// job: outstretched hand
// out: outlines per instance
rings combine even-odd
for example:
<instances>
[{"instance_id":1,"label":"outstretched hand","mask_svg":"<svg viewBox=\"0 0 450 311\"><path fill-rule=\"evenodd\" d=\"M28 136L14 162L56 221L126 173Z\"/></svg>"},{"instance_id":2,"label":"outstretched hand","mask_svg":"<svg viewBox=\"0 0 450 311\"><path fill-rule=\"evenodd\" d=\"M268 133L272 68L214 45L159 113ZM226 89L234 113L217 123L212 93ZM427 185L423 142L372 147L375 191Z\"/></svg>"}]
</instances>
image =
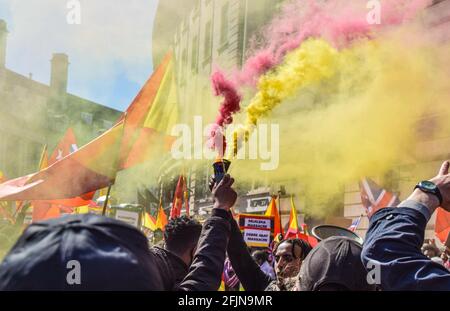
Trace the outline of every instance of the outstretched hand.
<instances>
[{"instance_id":1,"label":"outstretched hand","mask_svg":"<svg viewBox=\"0 0 450 311\"><path fill-rule=\"evenodd\" d=\"M437 176L436 176L429 180L432 181L439 189L441 193L442 197L442 202L441 207L447 211L450 211L450 175L449 173L450 163L449 161L445 161L441 166L438 172Z\"/></svg>"},{"instance_id":2,"label":"outstretched hand","mask_svg":"<svg viewBox=\"0 0 450 311\"><path fill-rule=\"evenodd\" d=\"M214 208L224 209L228 211L235 203L237 198L237 194L232 187L233 183L234 183L234 179L230 177L227 173L222 180L217 184L213 183L211 187L211 180L209 185L213 195L214 199Z\"/></svg>"}]
</instances>

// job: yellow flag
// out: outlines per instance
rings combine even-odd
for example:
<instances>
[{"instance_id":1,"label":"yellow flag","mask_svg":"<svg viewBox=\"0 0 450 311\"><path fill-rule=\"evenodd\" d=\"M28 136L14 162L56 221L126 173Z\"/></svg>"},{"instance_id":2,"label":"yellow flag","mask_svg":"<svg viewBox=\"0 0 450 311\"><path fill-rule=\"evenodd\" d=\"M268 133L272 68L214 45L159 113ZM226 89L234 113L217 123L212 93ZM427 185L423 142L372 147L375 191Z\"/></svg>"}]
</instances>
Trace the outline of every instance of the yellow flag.
<instances>
[{"instance_id":1,"label":"yellow flag","mask_svg":"<svg viewBox=\"0 0 450 311\"><path fill-rule=\"evenodd\" d=\"M156 222L156 220L152 219L152 218L149 214L145 212L144 215L144 221L143 226L146 228L151 230L152 231L156 231L154 230L158 229Z\"/></svg>"}]
</instances>

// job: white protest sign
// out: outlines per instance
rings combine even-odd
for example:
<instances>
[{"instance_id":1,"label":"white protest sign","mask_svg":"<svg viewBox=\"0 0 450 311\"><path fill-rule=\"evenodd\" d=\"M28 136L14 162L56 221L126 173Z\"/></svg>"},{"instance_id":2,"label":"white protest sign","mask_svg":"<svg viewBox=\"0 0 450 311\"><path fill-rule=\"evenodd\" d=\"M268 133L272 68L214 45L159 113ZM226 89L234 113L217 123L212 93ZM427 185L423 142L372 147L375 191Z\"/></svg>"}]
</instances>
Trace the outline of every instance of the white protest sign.
<instances>
[{"instance_id":1,"label":"white protest sign","mask_svg":"<svg viewBox=\"0 0 450 311\"><path fill-rule=\"evenodd\" d=\"M135 227L138 227L139 219L139 213L137 212L121 210L117 210L116 213L115 218L131 225Z\"/></svg>"}]
</instances>

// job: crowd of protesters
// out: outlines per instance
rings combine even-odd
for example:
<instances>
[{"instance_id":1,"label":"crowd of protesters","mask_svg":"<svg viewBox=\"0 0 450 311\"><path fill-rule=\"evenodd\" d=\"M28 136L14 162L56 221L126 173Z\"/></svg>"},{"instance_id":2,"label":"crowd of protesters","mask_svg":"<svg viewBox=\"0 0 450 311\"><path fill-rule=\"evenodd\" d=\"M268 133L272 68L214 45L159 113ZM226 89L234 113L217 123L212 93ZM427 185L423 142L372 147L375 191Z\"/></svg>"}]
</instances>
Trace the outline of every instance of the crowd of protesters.
<instances>
[{"instance_id":1,"label":"crowd of protesters","mask_svg":"<svg viewBox=\"0 0 450 311\"><path fill-rule=\"evenodd\" d=\"M210 184L214 205L211 215L203 224L186 216L171 219L164 231L164 247L150 247L147 238L137 229L117 220L92 214L67 216L42 222L34 223L27 228L6 256L0 266L0 290L150 290L217 291L224 282L227 290L264 291L363 291L386 290L450 290L449 249L439 249L432 240L424 240L425 226L438 206L450 212L450 183L449 162L445 161L436 176L428 181L427 188L416 187L410 196L397 207L381 209L370 218L370 225L363 245L347 237L335 236L323 240L314 248L307 242L301 239L289 239L277 241L271 249L249 250L230 210L236 202L237 195L233 187L234 179L227 175L217 184L213 179ZM79 263L80 276L74 278L67 272L77 265L73 263ZM373 271L375 278L369 277Z\"/></svg>"}]
</instances>

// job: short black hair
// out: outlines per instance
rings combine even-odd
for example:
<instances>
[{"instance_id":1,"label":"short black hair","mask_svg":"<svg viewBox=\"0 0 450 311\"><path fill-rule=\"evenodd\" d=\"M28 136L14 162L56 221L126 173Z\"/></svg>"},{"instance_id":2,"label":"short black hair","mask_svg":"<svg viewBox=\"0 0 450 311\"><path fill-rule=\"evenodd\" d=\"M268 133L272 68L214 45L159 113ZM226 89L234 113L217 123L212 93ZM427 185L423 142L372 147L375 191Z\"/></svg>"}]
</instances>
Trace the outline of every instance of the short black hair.
<instances>
[{"instance_id":1,"label":"short black hair","mask_svg":"<svg viewBox=\"0 0 450 311\"><path fill-rule=\"evenodd\" d=\"M201 233L202 227L199 221L187 216L182 216L180 217L174 218L169 221L165 228L164 236L164 240L166 245L166 249L176 254L181 255L187 251L193 248L198 242Z\"/></svg>"},{"instance_id":2,"label":"short black hair","mask_svg":"<svg viewBox=\"0 0 450 311\"><path fill-rule=\"evenodd\" d=\"M268 257L268 253L262 250L257 250L252 253L252 257L256 260L263 262L267 261Z\"/></svg>"},{"instance_id":3,"label":"short black hair","mask_svg":"<svg viewBox=\"0 0 450 311\"><path fill-rule=\"evenodd\" d=\"M292 257L297 258L296 254L295 253L295 247L296 245L300 247L302 251L300 256L303 261L312 249L312 246L306 241L301 239L295 238L291 239L286 239L279 242L276 246L274 250L275 254L277 250L280 245L284 243L287 243L292 245Z\"/></svg>"}]
</instances>

